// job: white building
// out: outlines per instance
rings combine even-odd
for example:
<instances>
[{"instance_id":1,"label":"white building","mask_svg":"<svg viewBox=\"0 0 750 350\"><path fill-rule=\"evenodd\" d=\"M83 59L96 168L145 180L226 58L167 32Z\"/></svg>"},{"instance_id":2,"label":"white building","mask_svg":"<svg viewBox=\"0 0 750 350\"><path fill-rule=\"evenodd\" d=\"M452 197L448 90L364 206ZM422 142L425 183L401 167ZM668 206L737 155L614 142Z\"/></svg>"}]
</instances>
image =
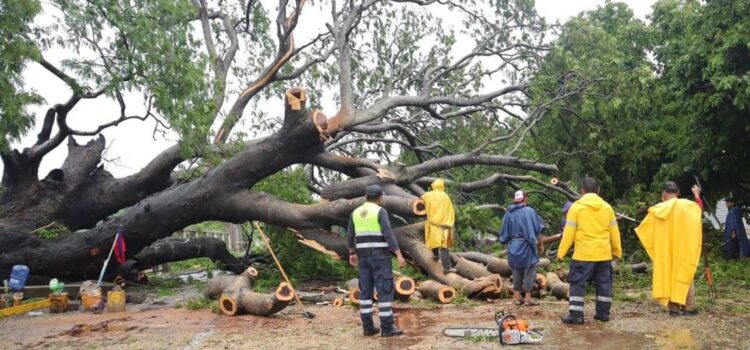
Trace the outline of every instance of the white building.
<instances>
[{"instance_id":1,"label":"white building","mask_svg":"<svg viewBox=\"0 0 750 350\"><path fill-rule=\"evenodd\" d=\"M726 220L728 209L724 200L723 199L716 203L716 216L714 217L709 213L705 211L704 215L712 225L716 229L723 231ZM743 222L747 233L750 233L750 226L747 221L743 217Z\"/></svg>"}]
</instances>

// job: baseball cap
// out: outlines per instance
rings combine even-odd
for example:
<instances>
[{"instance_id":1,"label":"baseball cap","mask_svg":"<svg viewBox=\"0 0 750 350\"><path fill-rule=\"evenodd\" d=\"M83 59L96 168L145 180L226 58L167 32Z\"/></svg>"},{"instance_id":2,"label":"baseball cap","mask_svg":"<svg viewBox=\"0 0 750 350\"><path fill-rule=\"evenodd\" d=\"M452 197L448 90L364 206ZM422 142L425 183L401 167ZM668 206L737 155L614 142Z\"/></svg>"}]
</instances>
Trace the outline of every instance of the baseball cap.
<instances>
[{"instance_id":1,"label":"baseball cap","mask_svg":"<svg viewBox=\"0 0 750 350\"><path fill-rule=\"evenodd\" d=\"M371 199L380 198L383 194L383 192L381 187L377 185L371 185L367 187L366 192L366 198Z\"/></svg>"},{"instance_id":2,"label":"baseball cap","mask_svg":"<svg viewBox=\"0 0 750 350\"><path fill-rule=\"evenodd\" d=\"M527 196L527 194L520 190L519 190L515 192L513 202L515 203L519 203L524 201L524 200Z\"/></svg>"}]
</instances>

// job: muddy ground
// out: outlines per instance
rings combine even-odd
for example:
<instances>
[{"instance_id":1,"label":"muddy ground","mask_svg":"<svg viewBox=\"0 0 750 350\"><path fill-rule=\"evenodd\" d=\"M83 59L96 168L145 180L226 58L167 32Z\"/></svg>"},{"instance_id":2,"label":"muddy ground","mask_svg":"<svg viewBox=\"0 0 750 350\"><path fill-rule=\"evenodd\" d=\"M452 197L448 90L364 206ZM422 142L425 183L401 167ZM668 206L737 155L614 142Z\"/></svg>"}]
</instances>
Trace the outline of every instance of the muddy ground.
<instances>
[{"instance_id":1,"label":"muddy ground","mask_svg":"<svg viewBox=\"0 0 750 350\"><path fill-rule=\"evenodd\" d=\"M307 307L317 316L313 321L303 318L298 308L291 306L275 316L268 318L249 316L228 317L215 314L207 309L193 311L173 306L191 296L182 291L172 296L148 296L142 304L129 305L126 312L95 315L81 312L35 316L23 315L0 320L0 349L320 349L501 349L497 340L464 339L450 338L442 335L442 328L456 326L494 327L493 317L496 311L510 312L529 320L533 328L540 328L545 337L543 344L534 347L545 349L750 349L750 314L708 311L697 317L671 318L656 305L646 302L617 302L613 311L613 321L600 324L591 318L593 305L587 302L586 325L568 326L559 323L559 317L566 309L567 303L548 298L537 307L515 307L506 300L489 302L439 306L422 302L396 305L397 323L407 334L399 338L362 337L357 310L350 307L335 308L328 305Z\"/></svg>"}]
</instances>

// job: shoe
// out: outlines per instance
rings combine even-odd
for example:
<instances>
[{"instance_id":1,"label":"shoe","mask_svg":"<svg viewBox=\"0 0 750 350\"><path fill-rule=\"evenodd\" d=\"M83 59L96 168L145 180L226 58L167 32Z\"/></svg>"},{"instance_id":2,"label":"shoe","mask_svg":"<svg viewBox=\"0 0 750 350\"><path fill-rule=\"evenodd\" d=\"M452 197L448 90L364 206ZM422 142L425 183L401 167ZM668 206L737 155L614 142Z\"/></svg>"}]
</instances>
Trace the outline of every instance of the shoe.
<instances>
[{"instance_id":1,"label":"shoe","mask_svg":"<svg viewBox=\"0 0 750 350\"><path fill-rule=\"evenodd\" d=\"M697 310L685 310L681 312L681 316L695 316L699 314L699 311Z\"/></svg>"},{"instance_id":2,"label":"shoe","mask_svg":"<svg viewBox=\"0 0 750 350\"><path fill-rule=\"evenodd\" d=\"M378 334L379 332L380 334L380 329L376 327L374 327L370 329L364 329L363 334L365 336L373 336Z\"/></svg>"},{"instance_id":3,"label":"shoe","mask_svg":"<svg viewBox=\"0 0 750 350\"><path fill-rule=\"evenodd\" d=\"M680 316L680 312L678 311L669 311L669 316L672 317L678 317Z\"/></svg>"},{"instance_id":4,"label":"shoe","mask_svg":"<svg viewBox=\"0 0 750 350\"><path fill-rule=\"evenodd\" d=\"M381 333L381 337L390 337L399 336L403 335L403 331L395 326L388 330L383 330Z\"/></svg>"},{"instance_id":5,"label":"shoe","mask_svg":"<svg viewBox=\"0 0 750 350\"><path fill-rule=\"evenodd\" d=\"M609 322L610 319L609 316L602 316L596 315L595 314L594 319L601 322Z\"/></svg>"},{"instance_id":6,"label":"shoe","mask_svg":"<svg viewBox=\"0 0 750 350\"><path fill-rule=\"evenodd\" d=\"M570 313L566 315L561 317L561 321L566 324L583 324L584 322L583 316L574 315Z\"/></svg>"}]
</instances>

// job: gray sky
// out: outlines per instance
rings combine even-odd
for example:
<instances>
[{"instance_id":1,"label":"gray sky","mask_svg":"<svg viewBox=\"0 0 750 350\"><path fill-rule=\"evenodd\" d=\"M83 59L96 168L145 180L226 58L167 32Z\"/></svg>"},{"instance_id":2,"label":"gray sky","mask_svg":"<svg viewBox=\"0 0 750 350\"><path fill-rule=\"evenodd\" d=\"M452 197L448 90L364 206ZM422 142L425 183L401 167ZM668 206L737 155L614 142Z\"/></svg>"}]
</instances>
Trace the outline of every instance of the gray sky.
<instances>
[{"instance_id":1,"label":"gray sky","mask_svg":"<svg viewBox=\"0 0 750 350\"><path fill-rule=\"evenodd\" d=\"M104 166L117 177L126 176L139 170L164 149L175 143L177 139L174 135L156 135L156 141L152 136L154 122L128 121L115 128L108 129L103 132L109 146L104 158L110 161ZM31 108L36 117L39 126L49 105L65 102L70 95L68 87L37 64L29 64L24 75L26 85L44 97L48 104ZM83 130L91 129L109 120L116 119L119 115L119 105L114 101L100 98L95 100L85 100L79 103L70 114L69 121L72 127ZM605 3L605 0L536 0L538 12L550 22L558 21L563 22L583 11L590 10ZM40 177L44 176L52 169L61 166L67 152L64 144L45 157L40 168ZM645 19L655 0L625 0L639 18ZM144 110L142 99L136 94L128 94L126 98L129 114L142 114ZM45 57L54 62L58 62L66 57L64 51L51 51L45 53ZM12 146L17 148L34 143L38 130L34 129L20 143ZM304 12L300 20L302 24L315 17L316 13ZM45 21L55 20L50 16L44 16L38 20ZM79 143L85 142L86 138L78 138ZM311 35L317 34L318 30L311 30Z\"/></svg>"}]
</instances>

